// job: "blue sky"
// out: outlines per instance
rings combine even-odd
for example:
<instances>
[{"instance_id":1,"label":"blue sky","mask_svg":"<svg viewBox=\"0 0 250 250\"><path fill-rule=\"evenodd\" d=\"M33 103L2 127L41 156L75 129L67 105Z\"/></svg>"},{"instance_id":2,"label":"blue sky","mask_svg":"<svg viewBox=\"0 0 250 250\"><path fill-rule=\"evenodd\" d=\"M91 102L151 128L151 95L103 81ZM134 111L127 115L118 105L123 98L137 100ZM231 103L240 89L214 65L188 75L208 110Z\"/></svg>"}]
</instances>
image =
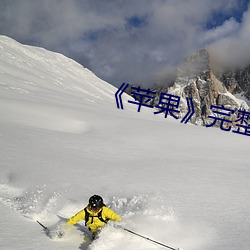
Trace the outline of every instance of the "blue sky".
<instances>
[{"instance_id":1,"label":"blue sky","mask_svg":"<svg viewBox=\"0 0 250 250\"><path fill-rule=\"evenodd\" d=\"M248 8L249 0L239 0L238 3L237 7L232 9L229 13L224 13L223 10L218 10L214 11L211 15L211 17L208 21L206 25L206 28L209 29L216 28L217 26L221 26L227 20L228 20L233 17L237 22L241 23L242 21L243 16L244 12L246 12Z\"/></svg>"},{"instance_id":2,"label":"blue sky","mask_svg":"<svg viewBox=\"0 0 250 250\"><path fill-rule=\"evenodd\" d=\"M124 82L131 83L140 83L149 86L157 82L165 82L175 67L185 58L202 48L210 48L217 61L226 64L245 64L250 63L248 53L250 49L250 19L249 0L133 0L48 0L44 1L22 0L0 0L0 34L9 36L20 42L38 46L62 53L76 60L103 79L117 86Z\"/></svg>"}]
</instances>

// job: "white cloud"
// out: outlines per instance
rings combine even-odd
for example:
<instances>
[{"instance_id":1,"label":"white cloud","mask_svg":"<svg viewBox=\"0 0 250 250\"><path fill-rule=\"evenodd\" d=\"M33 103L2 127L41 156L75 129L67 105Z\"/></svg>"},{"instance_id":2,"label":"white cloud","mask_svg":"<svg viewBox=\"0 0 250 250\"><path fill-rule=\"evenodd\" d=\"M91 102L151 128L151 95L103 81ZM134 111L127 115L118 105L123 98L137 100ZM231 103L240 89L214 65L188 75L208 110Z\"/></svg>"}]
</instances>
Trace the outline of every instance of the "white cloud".
<instances>
[{"instance_id":1,"label":"white cloud","mask_svg":"<svg viewBox=\"0 0 250 250\"><path fill-rule=\"evenodd\" d=\"M215 42L210 45L210 49L218 63L227 66L231 67L240 66L247 66L250 62L250 58L249 54L250 48L250 8L244 14L242 21L234 31L221 39L216 40Z\"/></svg>"},{"instance_id":2,"label":"white cloud","mask_svg":"<svg viewBox=\"0 0 250 250\"><path fill-rule=\"evenodd\" d=\"M238 31L240 27L240 25L233 17L228 20L225 21L222 25L215 28L209 30L205 30L200 39L201 44L210 44L215 41L217 41L226 37L230 36Z\"/></svg>"},{"instance_id":3,"label":"white cloud","mask_svg":"<svg viewBox=\"0 0 250 250\"><path fill-rule=\"evenodd\" d=\"M204 27L216 11L221 11L228 14L238 5L238 0L199 0L153 0L126 0L104 0L74 0L70 1L64 0L53 0L35 1L29 0L15 1L1 0L0 5L0 33L8 35L20 41L34 43L52 50L58 51L75 58L103 78L119 86L121 82L150 84L158 78L163 79L166 68L170 68L184 58L202 47L211 43L220 51L224 43L230 48L238 39L230 35L238 33L241 40L249 38L249 26L245 25L247 21L247 14L242 24L237 23L233 18L226 21L220 26L212 30L207 31ZM138 27L131 25L131 17L137 17L142 20L144 25Z\"/></svg>"}]
</instances>

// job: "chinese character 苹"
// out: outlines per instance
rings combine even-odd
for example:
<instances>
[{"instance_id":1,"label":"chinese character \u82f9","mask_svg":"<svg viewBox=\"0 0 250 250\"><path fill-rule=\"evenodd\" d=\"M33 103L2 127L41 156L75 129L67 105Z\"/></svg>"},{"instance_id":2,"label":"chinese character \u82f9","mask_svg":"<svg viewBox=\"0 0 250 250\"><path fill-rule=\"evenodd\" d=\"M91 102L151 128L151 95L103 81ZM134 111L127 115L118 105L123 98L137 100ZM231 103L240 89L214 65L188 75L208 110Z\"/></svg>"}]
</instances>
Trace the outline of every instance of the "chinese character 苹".
<instances>
[{"instance_id":1,"label":"chinese character \u82f9","mask_svg":"<svg viewBox=\"0 0 250 250\"><path fill-rule=\"evenodd\" d=\"M155 98L153 97L155 96L151 96L156 94L157 93L149 90L151 89L146 90L142 89L139 87L131 87L131 90L135 90L136 92L131 91L131 95L133 96L136 101L129 101L127 102L132 103L138 105L138 111L139 113L142 106L153 108L153 106L146 103L148 103Z\"/></svg>"},{"instance_id":2,"label":"chinese character \u82f9","mask_svg":"<svg viewBox=\"0 0 250 250\"><path fill-rule=\"evenodd\" d=\"M159 111L155 112L154 113L154 114L158 114L164 112L165 112L165 118L167 118L168 113L176 119L178 119L179 118L172 113L175 112L179 113L181 111L176 110L179 106L180 101L180 97L178 96L173 95L164 93L161 93L159 101L159 105L155 106L160 109Z\"/></svg>"},{"instance_id":3,"label":"chinese character \u82f9","mask_svg":"<svg viewBox=\"0 0 250 250\"><path fill-rule=\"evenodd\" d=\"M229 131L231 130L231 126L227 125L229 127L225 128L226 124L223 123L232 123L232 121L227 119L226 118L231 116L234 112L234 110L228 109L226 108L222 105L221 107L213 105L211 105L210 109L216 109L211 111L216 115L214 116L209 116L207 117L215 120L210 124L205 126L207 127L210 127L214 125L217 121L220 122L220 129L222 130ZM224 124L225 126L223 126Z\"/></svg>"}]
</instances>

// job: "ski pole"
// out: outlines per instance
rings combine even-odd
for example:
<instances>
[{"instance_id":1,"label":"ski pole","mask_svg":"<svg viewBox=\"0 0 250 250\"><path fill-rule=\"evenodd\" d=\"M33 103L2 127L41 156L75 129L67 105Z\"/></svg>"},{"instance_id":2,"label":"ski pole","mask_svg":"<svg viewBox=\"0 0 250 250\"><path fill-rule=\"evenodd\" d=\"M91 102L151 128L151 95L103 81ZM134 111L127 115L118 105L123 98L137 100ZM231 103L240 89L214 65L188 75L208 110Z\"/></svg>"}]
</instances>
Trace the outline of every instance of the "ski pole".
<instances>
[{"instance_id":1,"label":"ski pole","mask_svg":"<svg viewBox=\"0 0 250 250\"><path fill-rule=\"evenodd\" d=\"M130 230L125 228L121 228L124 230L130 233L145 239L152 242L167 248L173 250L181 250L178 248L174 248L166 245L162 243L156 241L144 236Z\"/></svg>"},{"instance_id":2,"label":"ski pole","mask_svg":"<svg viewBox=\"0 0 250 250\"><path fill-rule=\"evenodd\" d=\"M45 229L43 230L48 230L48 228L42 224L42 223L37 220L37 223L43 227Z\"/></svg>"}]
</instances>

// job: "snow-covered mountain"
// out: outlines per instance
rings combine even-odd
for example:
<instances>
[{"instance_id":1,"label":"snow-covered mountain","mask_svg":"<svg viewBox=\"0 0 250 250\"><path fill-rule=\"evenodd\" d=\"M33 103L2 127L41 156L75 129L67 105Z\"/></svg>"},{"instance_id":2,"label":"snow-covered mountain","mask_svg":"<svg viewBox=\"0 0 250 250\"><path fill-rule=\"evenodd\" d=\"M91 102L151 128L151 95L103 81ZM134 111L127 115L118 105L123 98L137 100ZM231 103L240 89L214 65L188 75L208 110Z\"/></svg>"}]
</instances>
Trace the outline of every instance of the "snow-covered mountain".
<instances>
[{"instance_id":1,"label":"snow-covered mountain","mask_svg":"<svg viewBox=\"0 0 250 250\"><path fill-rule=\"evenodd\" d=\"M227 70L225 70L222 74L221 72L217 74L218 79L224 83L227 89L230 93L237 94L242 98L246 98L249 104L250 100L250 64L249 66L242 68Z\"/></svg>"},{"instance_id":2,"label":"snow-covered mountain","mask_svg":"<svg viewBox=\"0 0 250 250\"><path fill-rule=\"evenodd\" d=\"M195 112L190 121L194 124L199 125L208 125L212 122L209 116L214 116L211 106L212 105L221 107L222 106L235 111L228 120L232 121L232 126L236 127L238 115L237 111L245 109L248 113L250 111L249 104L249 68L238 70L224 72L218 71L216 69L210 54L208 50L203 49L189 57L178 67L176 79L171 85L164 86L164 84L160 86L156 86L152 89L157 92L154 102L157 106L159 98L161 92L171 94L180 97L180 103L179 108L180 112L178 116L182 119L188 111L188 106L186 98L192 98ZM215 126L220 127L219 122Z\"/></svg>"},{"instance_id":3,"label":"snow-covered mountain","mask_svg":"<svg viewBox=\"0 0 250 250\"><path fill-rule=\"evenodd\" d=\"M52 229L59 220L58 215L67 219L87 204L89 196L96 193L102 195L106 204L122 216L123 226L145 236L175 248L181 247L185 250L207 250L218 249L222 250L249 249L250 188L249 153L249 137L243 135L211 128L183 124L169 116L166 120L162 114L154 115L152 110L142 107L141 112L137 112L137 105L127 102L131 98L125 94L122 95L124 109L118 109L115 100L116 88L98 78L91 72L65 56L39 48L22 45L8 37L0 36L0 45L0 203L1 221L0 248L6 250L21 249L55 249L110 250L163 249L160 246L110 225L105 228L95 242L91 243L84 233L86 229L83 222L67 231L62 239L49 239L35 220L41 221Z\"/></svg>"}]
</instances>

